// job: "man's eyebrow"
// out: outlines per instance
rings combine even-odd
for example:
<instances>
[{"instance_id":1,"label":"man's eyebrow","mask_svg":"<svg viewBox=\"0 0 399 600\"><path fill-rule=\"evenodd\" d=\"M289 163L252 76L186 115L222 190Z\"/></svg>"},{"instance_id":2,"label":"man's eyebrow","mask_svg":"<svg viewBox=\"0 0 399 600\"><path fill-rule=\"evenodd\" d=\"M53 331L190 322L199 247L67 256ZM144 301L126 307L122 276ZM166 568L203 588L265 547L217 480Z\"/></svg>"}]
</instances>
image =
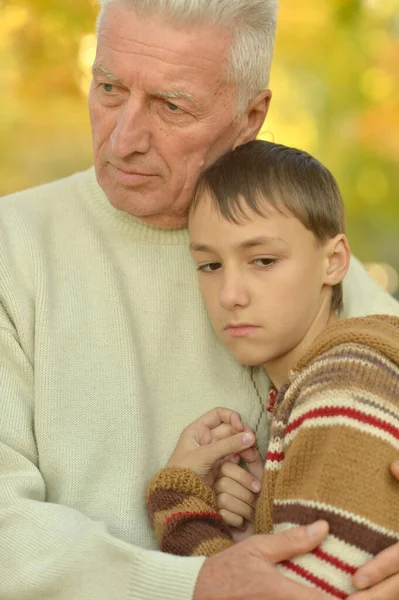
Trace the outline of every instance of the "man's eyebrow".
<instances>
[{"instance_id":1,"label":"man's eyebrow","mask_svg":"<svg viewBox=\"0 0 399 600\"><path fill-rule=\"evenodd\" d=\"M241 249L245 249L261 245L270 245L277 242L287 245L286 241L279 237L260 236L246 240L237 245L237 248ZM193 242L189 244L190 251L205 252L215 252L215 250L210 246L203 244L198 244Z\"/></svg>"},{"instance_id":2,"label":"man's eyebrow","mask_svg":"<svg viewBox=\"0 0 399 600\"><path fill-rule=\"evenodd\" d=\"M97 73L99 73L103 75L107 78L107 80L113 83L119 83L117 84L123 86L122 80L118 77L109 72L108 70L99 63L94 62L92 69L93 76Z\"/></svg>"},{"instance_id":3,"label":"man's eyebrow","mask_svg":"<svg viewBox=\"0 0 399 600\"><path fill-rule=\"evenodd\" d=\"M156 97L168 100L179 99L184 99L189 100L196 104L197 104L196 98L192 94L182 91L169 91L155 90L152 95Z\"/></svg>"}]
</instances>

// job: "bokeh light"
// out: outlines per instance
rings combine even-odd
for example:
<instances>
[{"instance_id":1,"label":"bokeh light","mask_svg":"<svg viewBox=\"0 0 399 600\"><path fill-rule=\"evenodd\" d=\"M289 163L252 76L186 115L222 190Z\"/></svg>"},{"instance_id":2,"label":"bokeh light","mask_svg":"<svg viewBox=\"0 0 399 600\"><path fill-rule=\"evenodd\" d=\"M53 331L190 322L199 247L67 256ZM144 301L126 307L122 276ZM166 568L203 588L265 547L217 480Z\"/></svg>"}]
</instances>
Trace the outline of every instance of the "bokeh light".
<instances>
[{"instance_id":1,"label":"bokeh light","mask_svg":"<svg viewBox=\"0 0 399 600\"><path fill-rule=\"evenodd\" d=\"M395 272L399 271L399 105L399 0L300 0L284 0L280 5L278 32L270 84L274 97L260 137L302 148L315 155L332 171L340 186L347 207L347 230L353 253L364 262L390 266ZM63 1L25 0L0 0L1 17L0 22L0 133L2 141L0 156L0 195L49 181L88 167L92 162L91 135L87 107L87 99L96 44L94 28L98 8L96 0ZM391 273L387 290L395 290ZM385 266L376 271L382 278Z\"/></svg>"},{"instance_id":2,"label":"bokeh light","mask_svg":"<svg viewBox=\"0 0 399 600\"><path fill-rule=\"evenodd\" d=\"M393 294L398 290L399 286L399 276L397 271L390 265L383 263L366 263L366 267L369 273L374 280L384 289Z\"/></svg>"}]
</instances>

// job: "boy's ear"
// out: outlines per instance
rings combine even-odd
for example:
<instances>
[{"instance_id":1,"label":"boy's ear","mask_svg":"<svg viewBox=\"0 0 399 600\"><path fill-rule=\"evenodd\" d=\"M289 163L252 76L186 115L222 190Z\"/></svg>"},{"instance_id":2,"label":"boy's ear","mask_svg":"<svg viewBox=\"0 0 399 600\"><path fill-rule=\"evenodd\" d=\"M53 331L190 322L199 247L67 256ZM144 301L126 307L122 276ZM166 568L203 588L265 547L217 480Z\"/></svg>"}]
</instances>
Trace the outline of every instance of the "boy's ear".
<instances>
[{"instance_id":1,"label":"boy's ear","mask_svg":"<svg viewBox=\"0 0 399 600\"><path fill-rule=\"evenodd\" d=\"M264 122L267 115L272 95L271 90L265 89L255 97L253 101L248 106L244 114L241 118L241 126L234 144L233 148L242 145L255 139L259 132Z\"/></svg>"},{"instance_id":2,"label":"boy's ear","mask_svg":"<svg viewBox=\"0 0 399 600\"><path fill-rule=\"evenodd\" d=\"M350 249L348 241L344 234L339 234L327 242L326 247L326 267L324 279L324 283L331 286L338 284L343 280L348 270L350 261Z\"/></svg>"}]
</instances>

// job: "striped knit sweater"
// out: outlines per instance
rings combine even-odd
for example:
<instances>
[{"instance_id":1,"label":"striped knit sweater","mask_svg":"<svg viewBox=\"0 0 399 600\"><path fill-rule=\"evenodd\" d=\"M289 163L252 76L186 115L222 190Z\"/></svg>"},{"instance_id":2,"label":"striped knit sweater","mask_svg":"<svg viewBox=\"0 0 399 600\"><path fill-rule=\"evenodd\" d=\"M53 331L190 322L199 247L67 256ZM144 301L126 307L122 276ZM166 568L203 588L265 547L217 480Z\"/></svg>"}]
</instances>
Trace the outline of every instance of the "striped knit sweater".
<instances>
[{"instance_id":1,"label":"striped knit sweater","mask_svg":"<svg viewBox=\"0 0 399 600\"><path fill-rule=\"evenodd\" d=\"M330 534L316 551L278 565L284 574L303 583L317 587L335 597L345 599L353 590L351 578L356 569L370 558L399 539L399 484L389 472L389 463L397 457L399 449L399 318L386 316L375 316L339 321L327 327L290 374L289 383L279 390L271 415L271 436L265 464L265 475L256 510L256 533L278 532L298 524L308 524L322 517L330 523ZM232 539L218 512L214 494L199 477L189 470L173 468L160 471L152 480L147 493L148 513L163 551L183 555L211 555L231 545Z\"/></svg>"}]
</instances>

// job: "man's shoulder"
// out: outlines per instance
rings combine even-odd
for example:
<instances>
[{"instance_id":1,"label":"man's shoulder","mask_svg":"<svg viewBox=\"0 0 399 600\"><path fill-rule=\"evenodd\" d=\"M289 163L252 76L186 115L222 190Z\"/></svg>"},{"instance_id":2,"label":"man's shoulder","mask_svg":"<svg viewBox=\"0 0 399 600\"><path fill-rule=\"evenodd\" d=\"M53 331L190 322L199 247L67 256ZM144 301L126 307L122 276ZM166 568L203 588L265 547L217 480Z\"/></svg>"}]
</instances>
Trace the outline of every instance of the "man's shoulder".
<instances>
[{"instance_id":1,"label":"man's shoulder","mask_svg":"<svg viewBox=\"0 0 399 600\"><path fill-rule=\"evenodd\" d=\"M35 214L40 215L60 208L68 203L83 197L93 187L97 186L93 167L85 171L76 173L64 178L60 179L31 188L13 193L0 198L0 221L4 221L12 215L17 216L18 214L28 216L32 218Z\"/></svg>"},{"instance_id":2,"label":"man's shoulder","mask_svg":"<svg viewBox=\"0 0 399 600\"><path fill-rule=\"evenodd\" d=\"M346 317L358 317L376 314L389 314L399 316L399 302L373 280L364 267L355 257L352 257L349 271L345 278L343 287L344 293L344 313Z\"/></svg>"}]
</instances>

